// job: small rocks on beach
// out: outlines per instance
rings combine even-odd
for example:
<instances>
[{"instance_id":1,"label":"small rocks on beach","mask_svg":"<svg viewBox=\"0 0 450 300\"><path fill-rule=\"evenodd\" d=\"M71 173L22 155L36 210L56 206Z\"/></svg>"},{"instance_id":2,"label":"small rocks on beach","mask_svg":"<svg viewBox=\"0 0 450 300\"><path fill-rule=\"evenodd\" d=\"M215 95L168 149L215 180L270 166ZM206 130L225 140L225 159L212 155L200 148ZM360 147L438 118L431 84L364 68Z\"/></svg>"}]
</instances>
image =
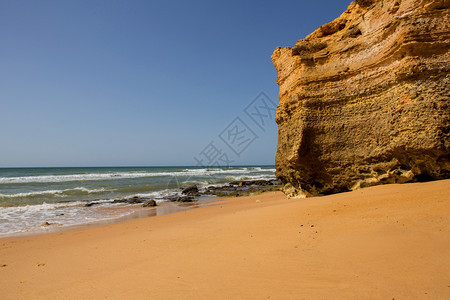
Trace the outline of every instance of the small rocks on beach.
<instances>
[{"instance_id":1,"label":"small rocks on beach","mask_svg":"<svg viewBox=\"0 0 450 300\"><path fill-rule=\"evenodd\" d=\"M153 207L157 206L157 205L156 201L152 199L153 200L150 200L143 204L143 207Z\"/></svg>"}]
</instances>

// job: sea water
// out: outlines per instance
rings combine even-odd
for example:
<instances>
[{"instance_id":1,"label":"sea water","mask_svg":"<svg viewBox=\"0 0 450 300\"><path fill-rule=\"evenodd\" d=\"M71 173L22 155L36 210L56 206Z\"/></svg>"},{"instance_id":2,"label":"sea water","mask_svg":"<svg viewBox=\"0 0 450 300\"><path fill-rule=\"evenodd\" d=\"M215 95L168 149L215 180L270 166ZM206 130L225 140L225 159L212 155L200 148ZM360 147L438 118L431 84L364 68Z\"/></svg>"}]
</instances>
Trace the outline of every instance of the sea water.
<instances>
[{"instance_id":1,"label":"sea water","mask_svg":"<svg viewBox=\"0 0 450 300\"><path fill-rule=\"evenodd\" d=\"M223 185L235 180L275 179L273 166L243 166L224 168L179 167L105 167L97 168L93 167L85 168L0 168L0 237L22 233L42 230L45 226L50 224L60 227L86 224L115 219L123 217L140 209L142 205L121 203L113 203L114 200L137 196L154 199L158 202L164 202L166 197L180 194L183 187L195 184L201 189L216 185ZM89 206L85 205L93 201L101 205Z\"/></svg>"}]
</instances>

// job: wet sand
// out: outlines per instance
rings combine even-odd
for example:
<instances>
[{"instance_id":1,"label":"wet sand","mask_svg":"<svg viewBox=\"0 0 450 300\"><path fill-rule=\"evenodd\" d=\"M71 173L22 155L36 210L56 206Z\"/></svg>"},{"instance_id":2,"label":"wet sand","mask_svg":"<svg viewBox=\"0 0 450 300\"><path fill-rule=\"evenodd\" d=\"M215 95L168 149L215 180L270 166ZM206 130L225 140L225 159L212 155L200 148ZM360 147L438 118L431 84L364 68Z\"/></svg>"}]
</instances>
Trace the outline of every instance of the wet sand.
<instances>
[{"instance_id":1,"label":"wet sand","mask_svg":"<svg viewBox=\"0 0 450 300\"><path fill-rule=\"evenodd\" d=\"M166 215L37 236L0 239L0 287L2 299L240 299L412 299L450 299L450 179L434 182L379 186L346 193L307 199L287 199L279 192L247 197L224 199L213 205Z\"/></svg>"}]
</instances>

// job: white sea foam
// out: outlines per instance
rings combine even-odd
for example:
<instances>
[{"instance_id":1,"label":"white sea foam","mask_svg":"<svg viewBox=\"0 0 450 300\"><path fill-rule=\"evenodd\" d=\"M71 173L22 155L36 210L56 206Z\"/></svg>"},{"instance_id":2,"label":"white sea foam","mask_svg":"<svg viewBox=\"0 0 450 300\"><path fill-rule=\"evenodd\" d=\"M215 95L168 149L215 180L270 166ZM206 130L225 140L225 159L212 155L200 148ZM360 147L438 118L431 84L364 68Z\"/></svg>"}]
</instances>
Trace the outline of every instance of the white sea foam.
<instances>
[{"instance_id":1,"label":"white sea foam","mask_svg":"<svg viewBox=\"0 0 450 300\"><path fill-rule=\"evenodd\" d=\"M43 183L58 182L81 181L106 180L111 180L123 178L129 178L148 177L152 175L144 172L139 173L127 172L116 172L114 173L101 173L81 174L59 175L49 175L33 176L11 177L4 177L0 178L0 184L23 183Z\"/></svg>"},{"instance_id":2,"label":"white sea foam","mask_svg":"<svg viewBox=\"0 0 450 300\"><path fill-rule=\"evenodd\" d=\"M70 226L91 223L111 219L118 218L130 213L130 211L119 212L114 210L107 210L96 207L90 208L84 207L86 202L79 202L57 203L44 203L36 205L32 205L9 207L0 207L0 236L4 236L24 232L29 232L43 229L42 224L47 222L55 226ZM95 202L103 202L108 203L112 200L99 200Z\"/></svg>"},{"instance_id":3,"label":"white sea foam","mask_svg":"<svg viewBox=\"0 0 450 300\"><path fill-rule=\"evenodd\" d=\"M20 193L12 194L1 194L0 192L0 199L3 198L3 199L10 198L8 199L15 198L23 198L37 196L43 196L47 195L48 196L65 197L69 194L73 192L78 193L85 193L87 194L100 193L108 191L112 191L113 190L108 190L104 188L94 189L90 189L82 187L77 187L72 189L56 190L51 190L37 191Z\"/></svg>"},{"instance_id":4,"label":"white sea foam","mask_svg":"<svg viewBox=\"0 0 450 300\"><path fill-rule=\"evenodd\" d=\"M273 175L268 175L262 174L264 175L246 175L234 176L232 181L247 180L276 180L276 177Z\"/></svg>"},{"instance_id":5,"label":"white sea foam","mask_svg":"<svg viewBox=\"0 0 450 300\"><path fill-rule=\"evenodd\" d=\"M0 207L0 215L4 216L4 214L16 213L20 213L23 214L36 212L43 211L47 211L56 209L63 208L78 206L85 204L86 203L81 201L77 201L75 202L53 203L47 203L45 202L40 204L32 205L13 206L9 207Z\"/></svg>"},{"instance_id":6,"label":"white sea foam","mask_svg":"<svg viewBox=\"0 0 450 300\"><path fill-rule=\"evenodd\" d=\"M258 168L221 169L186 169L182 171L174 172L124 172L102 173L80 174L58 175L25 176L15 177L0 177L0 184L34 183L66 182L73 181L85 181L108 180L125 179L149 177L164 176L173 176L177 177L182 176L205 176L221 174L243 174L259 172L274 172L276 169L264 169L256 167Z\"/></svg>"},{"instance_id":7,"label":"white sea foam","mask_svg":"<svg viewBox=\"0 0 450 300\"><path fill-rule=\"evenodd\" d=\"M160 191L147 193L138 193L131 196L131 198L133 197L148 198L152 198L157 202L162 202L167 200L162 199L165 197L179 195L181 195L181 192L179 191L168 189Z\"/></svg>"}]
</instances>

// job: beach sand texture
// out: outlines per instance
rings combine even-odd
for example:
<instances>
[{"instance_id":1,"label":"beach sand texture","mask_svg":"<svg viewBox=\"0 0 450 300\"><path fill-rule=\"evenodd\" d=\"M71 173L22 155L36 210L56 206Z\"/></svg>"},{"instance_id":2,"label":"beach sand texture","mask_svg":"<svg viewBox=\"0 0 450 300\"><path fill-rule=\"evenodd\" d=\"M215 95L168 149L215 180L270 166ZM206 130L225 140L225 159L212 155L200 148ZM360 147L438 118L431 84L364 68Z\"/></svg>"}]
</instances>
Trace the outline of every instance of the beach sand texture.
<instances>
[{"instance_id":1,"label":"beach sand texture","mask_svg":"<svg viewBox=\"0 0 450 300\"><path fill-rule=\"evenodd\" d=\"M436 299L450 299L450 179L433 182L379 186L328 196L303 199L288 199L280 192L222 200L214 205L173 214L39 236L0 239L0 299L7 299Z\"/></svg>"}]
</instances>

